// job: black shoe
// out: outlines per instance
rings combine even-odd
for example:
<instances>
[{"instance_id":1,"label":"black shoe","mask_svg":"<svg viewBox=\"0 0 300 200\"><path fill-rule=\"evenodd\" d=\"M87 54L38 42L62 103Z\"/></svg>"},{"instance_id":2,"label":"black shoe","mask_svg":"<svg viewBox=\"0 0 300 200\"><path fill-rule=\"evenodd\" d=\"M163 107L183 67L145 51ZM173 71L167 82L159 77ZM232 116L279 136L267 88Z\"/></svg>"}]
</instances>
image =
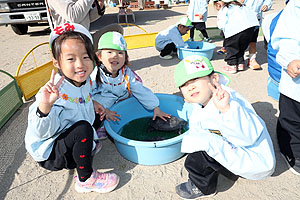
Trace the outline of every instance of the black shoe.
<instances>
[{"instance_id":1,"label":"black shoe","mask_svg":"<svg viewBox=\"0 0 300 200\"><path fill-rule=\"evenodd\" d=\"M280 153L284 159L288 166L290 171L297 175L300 175L300 160L296 158L290 158L286 155L285 155L282 153Z\"/></svg>"},{"instance_id":2,"label":"black shoe","mask_svg":"<svg viewBox=\"0 0 300 200\"><path fill-rule=\"evenodd\" d=\"M204 194L189 180L187 180L189 181L176 186L176 192L179 196L180 198L185 199L194 199L210 197L215 195L217 193L215 192L213 193L208 195Z\"/></svg>"}]
</instances>

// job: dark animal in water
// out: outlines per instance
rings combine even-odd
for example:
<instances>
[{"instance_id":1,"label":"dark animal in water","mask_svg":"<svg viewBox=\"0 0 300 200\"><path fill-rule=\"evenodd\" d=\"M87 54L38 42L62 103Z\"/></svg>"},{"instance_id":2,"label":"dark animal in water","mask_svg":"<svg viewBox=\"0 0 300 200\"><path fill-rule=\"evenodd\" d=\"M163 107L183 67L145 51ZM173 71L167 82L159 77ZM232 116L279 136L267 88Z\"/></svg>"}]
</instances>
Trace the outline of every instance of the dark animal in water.
<instances>
[{"instance_id":1,"label":"dark animal in water","mask_svg":"<svg viewBox=\"0 0 300 200\"><path fill-rule=\"evenodd\" d=\"M181 129L185 127L187 124L188 123L184 120L174 116L171 116L171 118L167 118L166 117L167 121L165 121L158 117L154 120L150 119L150 125L148 129L147 128L147 132L150 132L154 130L163 131L174 131L178 130L178 134L181 134Z\"/></svg>"}]
</instances>

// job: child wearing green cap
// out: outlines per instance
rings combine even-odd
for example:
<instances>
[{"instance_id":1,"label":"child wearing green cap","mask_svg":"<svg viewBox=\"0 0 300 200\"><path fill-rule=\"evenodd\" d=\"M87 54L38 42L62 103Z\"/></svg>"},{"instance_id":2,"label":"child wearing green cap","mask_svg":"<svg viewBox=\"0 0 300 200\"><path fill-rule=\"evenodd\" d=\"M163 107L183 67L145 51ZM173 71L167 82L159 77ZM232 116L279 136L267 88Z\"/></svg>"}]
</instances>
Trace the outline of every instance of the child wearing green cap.
<instances>
[{"instance_id":1,"label":"child wearing green cap","mask_svg":"<svg viewBox=\"0 0 300 200\"><path fill-rule=\"evenodd\" d=\"M184 43L184 40L182 39L182 35L184 35L193 27L192 23L189 19L188 17L182 17L176 24L169 27L165 30L162 31L158 33L155 39L155 45L156 49L160 52L160 58L163 59L172 59L172 53L176 53L177 52L177 48L182 47L187 47L188 45Z\"/></svg>"},{"instance_id":2,"label":"child wearing green cap","mask_svg":"<svg viewBox=\"0 0 300 200\"><path fill-rule=\"evenodd\" d=\"M126 44L123 36L117 32L107 32L100 37L97 55L101 64L95 68L91 76L93 83L93 99L102 105L106 110L106 119L116 121L120 117L116 112L108 110L113 104L133 96L148 110L153 110L153 120L157 117L161 117L164 121L166 117L170 117L170 115L161 111L159 107L159 100L150 89L144 87L140 78L135 72L128 67L129 63ZM103 126L101 129L97 130L97 134L101 137L105 131Z\"/></svg>"},{"instance_id":3,"label":"child wearing green cap","mask_svg":"<svg viewBox=\"0 0 300 200\"><path fill-rule=\"evenodd\" d=\"M247 179L254 180L258 180L268 177L274 172L275 166L275 159L273 145L264 121L256 114L254 109L248 101L238 93L225 85L227 78L222 74L214 71L213 67L207 58L200 56L189 56L180 62L176 67L174 75L176 85L182 93L186 103L192 108L188 114L189 130L184 136L182 142L181 151L188 154L185 163L185 167L188 172L189 177L188 181L176 186L176 192L181 198L188 199L195 199L215 195L217 191L217 182L219 174L223 174L228 177L235 177L240 176Z\"/></svg>"}]
</instances>

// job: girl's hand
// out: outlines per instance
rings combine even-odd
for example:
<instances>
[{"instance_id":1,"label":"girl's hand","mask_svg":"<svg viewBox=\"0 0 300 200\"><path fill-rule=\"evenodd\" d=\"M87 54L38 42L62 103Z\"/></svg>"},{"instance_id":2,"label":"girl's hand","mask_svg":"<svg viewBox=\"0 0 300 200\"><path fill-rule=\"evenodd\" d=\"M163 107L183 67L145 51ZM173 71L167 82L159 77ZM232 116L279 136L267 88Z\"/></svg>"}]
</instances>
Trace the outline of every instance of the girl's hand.
<instances>
[{"instance_id":1,"label":"girl's hand","mask_svg":"<svg viewBox=\"0 0 300 200\"><path fill-rule=\"evenodd\" d=\"M169 118L172 116L169 114L167 114L161 111L159 107L155 107L157 108L154 108L153 115L153 120L157 119L156 118L156 117L160 117L162 120L167 121L165 118Z\"/></svg>"},{"instance_id":2,"label":"girl's hand","mask_svg":"<svg viewBox=\"0 0 300 200\"><path fill-rule=\"evenodd\" d=\"M215 87L210 83L208 83L208 85L210 89L213 93L213 94L212 98L214 103L218 110L222 113L224 113L230 109L229 100L230 96L228 92L222 89L218 82L214 82Z\"/></svg>"},{"instance_id":3,"label":"girl's hand","mask_svg":"<svg viewBox=\"0 0 300 200\"><path fill-rule=\"evenodd\" d=\"M289 63L287 70L288 75L292 78L294 79L295 78L299 76L300 72L300 60L293 60L293 61Z\"/></svg>"},{"instance_id":4,"label":"girl's hand","mask_svg":"<svg viewBox=\"0 0 300 200\"><path fill-rule=\"evenodd\" d=\"M41 89L41 100L39 104L39 108L42 113L47 114L50 112L51 108L54 103L59 97L59 90L58 90L61 84L64 79L64 76L61 77L59 81L55 84L54 83L55 74L56 74L55 70L52 70L52 73L50 79Z\"/></svg>"},{"instance_id":5,"label":"girl's hand","mask_svg":"<svg viewBox=\"0 0 300 200\"><path fill-rule=\"evenodd\" d=\"M104 119L106 112L105 108L99 103L98 102L93 100L93 102L95 113L99 114L100 116L100 120L102 121Z\"/></svg>"},{"instance_id":6,"label":"girl's hand","mask_svg":"<svg viewBox=\"0 0 300 200\"><path fill-rule=\"evenodd\" d=\"M106 120L108 121L112 120L113 121L119 121L118 117L119 118L122 117L115 112L116 111L110 111L112 110L105 109L106 116Z\"/></svg>"}]
</instances>

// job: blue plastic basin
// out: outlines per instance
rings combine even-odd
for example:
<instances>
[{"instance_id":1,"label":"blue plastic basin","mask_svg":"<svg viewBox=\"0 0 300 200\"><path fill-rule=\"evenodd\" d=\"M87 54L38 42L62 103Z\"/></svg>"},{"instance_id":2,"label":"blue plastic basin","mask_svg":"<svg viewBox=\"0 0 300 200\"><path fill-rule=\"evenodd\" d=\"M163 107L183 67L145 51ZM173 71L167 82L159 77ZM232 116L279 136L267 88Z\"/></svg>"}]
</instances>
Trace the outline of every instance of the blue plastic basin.
<instances>
[{"instance_id":1,"label":"blue plastic basin","mask_svg":"<svg viewBox=\"0 0 300 200\"><path fill-rule=\"evenodd\" d=\"M184 43L186 43L188 44L188 48L178 48L177 52L178 56L178 58L182 60L184 58L191 55L198 55L206 57L210 60L212 59L214 50L216 47L216 45L215 44L201 41L188 41Z\"/></svg>"},{"instance_id":2,"label":"blue plastic basin","mask_svg":"<svg viewBox=\"0 0 300 200\"><path fill-rule=\"evenodd\" d=\"M128 160L138 164L147 165L156 165L165 164L173 161L185 155L181 151L181 144L183 136L188 132L186 132L176 137L167 140L146 142L128 139L120 135L120 131L124 125L135 119L153 116L153 112L146 109L141 105L135 97L131 97L127 99L116 104L111 107L111 110L115 111L121 115L121 119L117 122L109 121L111 122L105 121L104 125L107 131L114 140L117 149L122 156ZM160 109L165 112L174 116L180 117L179 116L183 108L184 102L182 97L177 96L169 94L156 94L160 101Z\"/></svg>"}]
</instances>

